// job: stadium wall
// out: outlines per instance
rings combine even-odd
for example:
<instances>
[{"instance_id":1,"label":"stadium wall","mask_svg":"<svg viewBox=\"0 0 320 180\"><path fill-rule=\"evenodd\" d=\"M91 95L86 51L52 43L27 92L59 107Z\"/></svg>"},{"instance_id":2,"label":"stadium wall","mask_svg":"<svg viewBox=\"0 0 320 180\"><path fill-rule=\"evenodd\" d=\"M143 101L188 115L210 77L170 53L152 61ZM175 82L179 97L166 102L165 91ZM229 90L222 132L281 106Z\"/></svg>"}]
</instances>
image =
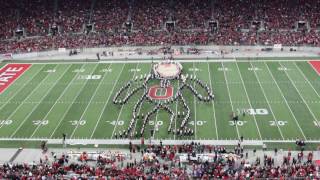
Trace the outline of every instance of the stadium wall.
<instances>
[{"instance_id":1,"label":"stadium wall","mask_svg":"<svg viewBox=\"0 0 320 180\"><path fill-rule=\"evenodd\" d=\"M227 58L231 59L240 58L251 58L274 57L320 57L320 47L290 47L260 46L173 46L170 48L175 49L174 58L179 59L216 59ZM77 49L78 53L79 54L70 56L69 53L71 49L59 48L61 49L49 51L14 54L9 53L0 55L0 60L97 60L97 53L101 54L100 58L103 60L111 60L142 59L163 59L163 54L160 50L164 46L124 46L122 47L92 48L87 48ZM201 52L199 54L185 53L181 53L180 50L187 52L188 49L197 49ZM112 52L112 55L102 56L103 51L107 53ZM151 55L150 52L154 52Z\"/></svg>"}]
</instances>

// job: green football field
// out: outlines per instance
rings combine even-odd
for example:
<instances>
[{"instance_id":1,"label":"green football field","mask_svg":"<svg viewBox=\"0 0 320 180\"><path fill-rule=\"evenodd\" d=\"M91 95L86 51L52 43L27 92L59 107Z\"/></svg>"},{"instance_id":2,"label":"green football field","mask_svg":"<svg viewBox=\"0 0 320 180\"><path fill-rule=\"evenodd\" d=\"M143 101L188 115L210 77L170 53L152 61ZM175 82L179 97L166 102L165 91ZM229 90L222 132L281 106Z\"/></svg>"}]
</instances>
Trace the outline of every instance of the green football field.
<instances>
[{"instance_id":1,"label":"green football field","mask_svg":"<svg viewBox=\"0 0 320 180\"><path fill-rule=\"evenodd\" d=\"M181 137L167 132L169 124L169 115L164 111L158 111L148 124L144 135L145 139L151 136L150 130L157 126L153 139L160 139L179 140L177 139L235 140L242 136L246 139L255 140L275 140L279 142L299 138L316 141L320 141L320 77L310 64L306 61L268 61L259 60L255 61L230 61L212 62L206 61L182 62L183 74L194 75L211 87L215 96L214 102L201 102L189 91L182 92L191 111L191 119L188 123L188 127L194 129L194 136ZM142 93L136 93L124 106L112 104L112 100L116 92L131 79L149 73L151 69L151 61L141 61L126 63L86 63L34 64L3 92L0 95L0 139L61 139L63 132L71 139L114 139L118 132L127 129L132 115L132 109ZM231 119L232 111L239 115L239 121L235 124ZM179 103L174 103L169 106L177 113L180 108ZM134 126L134 131L139 131L142 125L140 120ZM140 107L139 112L145 112L151 107ZM175 118L174 129L180 124L179 119Z\"/></svg>"}]
</instances>

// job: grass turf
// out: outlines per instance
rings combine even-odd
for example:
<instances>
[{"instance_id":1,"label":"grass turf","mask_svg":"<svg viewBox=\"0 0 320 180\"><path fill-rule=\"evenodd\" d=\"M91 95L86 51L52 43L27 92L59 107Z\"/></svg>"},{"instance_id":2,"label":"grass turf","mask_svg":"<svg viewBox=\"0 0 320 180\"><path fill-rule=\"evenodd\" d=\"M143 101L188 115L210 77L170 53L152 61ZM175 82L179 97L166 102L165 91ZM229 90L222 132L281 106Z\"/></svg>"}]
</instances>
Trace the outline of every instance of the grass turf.
<instances>
[{"instance_id":1,"label":"grass turf","mask_svg":"<svg viewBox=\"0 0 320 180\"><path fill-rule=\"evenodd\" d=\"M319 126L320 114L320 81L319 76L306 61L263 61L236 62L194 62L182 63L184 74L193 74L212 87L215 97L213 102L205 103L198 101L189 90L183 90L183 94L191 111L191 120L188 125L196 133L191 137L180 137L167 133L169 115L163 110L154 115L145 132L146 139L151 136L149 130L159 123L159 131L156 131L153 138L158 139L214 139L218 140L231 139L237 139L243 135L245 139L266 140L284 140L300 138L320 140ZM43 138L61 138L63 133L67 134L69 138L78 139L84 138L89 139L107 139L114 138L115 134L127 128L131 118L133 106L142 93L135 94L125 106L116 106L111 102L117 90L133 77L148 73L151 67L150 63L140 62L142 63L105 63L35 64L20 77L7 89L0 96L0 138L28 138L32 139ZM236 126L230 120L230 115L232 111L240 113L240 120ZM169 106L175 112L180 110L179 104L175 103ZM141 112L147 112L151 107L147 105L139 108ZM142 125L142 121L138 121L134 128L138 131ZM175 127L179 125L181 120L175 119ZM242 117L242 110L251 111Z\"/></svg>"}]
</instances>

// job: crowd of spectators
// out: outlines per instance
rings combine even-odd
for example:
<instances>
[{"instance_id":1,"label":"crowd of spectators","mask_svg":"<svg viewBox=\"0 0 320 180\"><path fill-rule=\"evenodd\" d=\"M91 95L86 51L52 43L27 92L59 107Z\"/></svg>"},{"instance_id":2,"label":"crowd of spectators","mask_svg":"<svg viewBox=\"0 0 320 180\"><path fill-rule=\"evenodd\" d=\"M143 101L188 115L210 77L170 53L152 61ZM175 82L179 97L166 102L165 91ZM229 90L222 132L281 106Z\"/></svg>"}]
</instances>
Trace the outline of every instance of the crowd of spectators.
<instances>
[{"instance_id":1,"label":"crowd of spectators","mask_svg":"<svg viewBox=\"0 0 320 180\"><path fill-rule=\"evenodd\" d=\"M106 1L102 0L96 0L95 7L92 14L92 22L96 24L95 25L94 27L96 31L101 32L116 32L121 29L123 23L127 21L129 11L129 7L127 1L117 0L110 0Z\"/></svg>"},{"instance_id":2,"label":"crowd of spectators","mask_svg":"<svg viewBox=\"0 0 320 180\"><path fill-rule=\"evenodd\" d=\"M119 156L115 153L107 159L104 158L99 155L94 162L89 162L87 158L81 158L84 153L75 161L68 155L62 155L59 157L53 152L50 158L47 156L38 163L28 164L4 164L0 166L0 179L57 179L61 178L76 179L80 178L85 179L95 178L98 179L165 179L189 179L193 178L200 179L210 179L214 178L221 179L264 179L268 178L285 179L289 178L292 179L315 179L320 178L320 174L319 165L317 166L314 161L312 152L307 153L303 151L294 156L290 151L278 156L276 151L274 155L264 155L261 159L258 155L255 161L248 162L248 156L243 149L242 145L239 143L234 152L229 152L226 148L222 146L202 145L198 143L194 143L181 145L162 145L161 142L157 145L134 145L130 143L130 152L128 157ZM212 161L205 161L199 158L198 159L190 158L199 154L210 154L214 157ZM178 157L182 154L188 154L187 161L182 162ZM275 157L278 157L278 163Z\"/></svg>"},{"instance_id":3,"label":"crowd of spectators","mask_svg":"<svg viewBox=\"0 0 320 180\"><path fill-rule=\"evenodd\" d=\"M169 6L169 0L159 1L137 0L131 5L133 6L132 11L132 16L133 28L137 30L139 30L143 32L148 32L156 30L160 30L163 29L164 22L168 20L169 20L169 13L170 15Z\"/></svg>"},{"instance_id":4,"label":"crowd of spectators","mask_svg":"<svg viewBox=\"0 0 320 180\"><path fill-rule=\"evenodd\" d=\"M179 0L178 1L174 1L173 12L173 19L176 20L176 23L179 28L186 29L205 29L206 27L206 22L210 20L211 20L211 12L214 10L211 8L211 4L209 0L198 1L196 0L189 1L188 3L185 3L185 1Z\"/></svg>"},{"instance_id":5,"label":"crowd of spectators","mask_svg":"<svg viewBox=\"0 0 320 180\"><path fill-rule=\"evenodd\" d=\"M2 9L0 13L0 53L25 52L43 50L48 50L60 47L72 48L79 47L84 47L134 45L160 45L164 44L181 45L191 44L200 45L214 44L221 45L266 45L281 44L291 46L303 45L320 46L320 12L320 0L286 0L282 1L272 0L262 0L258 3L254 0L232 0L228 1L218 0L192 0L188 1L180 0L149 1L145 0L112 0L108 1L100 0L72 0L68 1L54 0L27 0L17 1L1 0ZM23 30L24 34L16 35L16 30ZM52 27L57 27L58 33L53 33ZM209 23L214 21L214 25Z\"/></svg>"}]
</instances>

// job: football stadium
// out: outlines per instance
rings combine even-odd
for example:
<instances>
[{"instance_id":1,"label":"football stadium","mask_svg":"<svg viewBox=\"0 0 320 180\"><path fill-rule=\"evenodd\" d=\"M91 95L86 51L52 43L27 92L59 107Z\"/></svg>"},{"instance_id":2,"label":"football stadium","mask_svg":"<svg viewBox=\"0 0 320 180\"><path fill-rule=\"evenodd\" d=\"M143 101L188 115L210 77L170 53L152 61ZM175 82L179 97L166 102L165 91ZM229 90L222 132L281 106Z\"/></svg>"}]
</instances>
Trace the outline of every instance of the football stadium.
<instances>
[{"instance_id":1,"label":"football stadium","mask_svg":"<svg viewBox=\"0 0 320 180\"><path fill-rule=\"evenodd\" d=\"M215 0L107 0L24 0L16 1L2 0L1 4L0 19L2 26L0 30L0 179L196 179L320 179L320 0L282 0L278 1L234 0L227 1Z\"/></svg>"}]
</instances>

